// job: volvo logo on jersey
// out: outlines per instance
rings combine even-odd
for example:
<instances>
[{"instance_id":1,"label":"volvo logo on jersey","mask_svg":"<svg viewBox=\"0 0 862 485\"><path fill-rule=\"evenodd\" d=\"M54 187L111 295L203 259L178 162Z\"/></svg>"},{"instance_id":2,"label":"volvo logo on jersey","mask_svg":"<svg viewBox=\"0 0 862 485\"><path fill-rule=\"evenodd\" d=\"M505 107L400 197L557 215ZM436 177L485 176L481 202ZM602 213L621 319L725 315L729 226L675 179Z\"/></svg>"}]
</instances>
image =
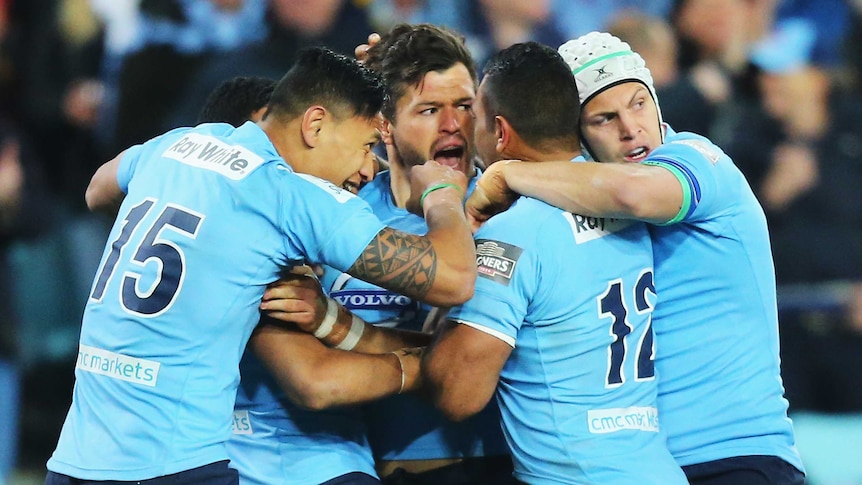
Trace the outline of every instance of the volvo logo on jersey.
<instances>
[{"instance_id":1,"label":"volvo logo on jersey","mask_svg":"<svg viewBox=\"0 0 862 485\"><path fill-rule=\"evenodd\" d=\"M392 310L399 311L415 307L413 300L408 297L390 292L382 289L350 289L332 292L330 296L343 306L351 310Z\"/></svg>"}]
</instances>

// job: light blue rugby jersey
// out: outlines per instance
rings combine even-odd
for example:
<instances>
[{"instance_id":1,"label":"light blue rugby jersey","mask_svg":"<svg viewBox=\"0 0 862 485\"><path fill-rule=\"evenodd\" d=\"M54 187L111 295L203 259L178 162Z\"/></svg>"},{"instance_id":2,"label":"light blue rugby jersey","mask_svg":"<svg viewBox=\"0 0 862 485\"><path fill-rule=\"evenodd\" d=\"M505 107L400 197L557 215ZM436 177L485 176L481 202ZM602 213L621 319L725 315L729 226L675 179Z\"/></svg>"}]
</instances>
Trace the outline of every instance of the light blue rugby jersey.
<instances>
[{"instance_id":1,"label":"light blue rugby jersey","mask_svg":"<svg viewBox=\"0 0 862 485\"><path fill-rule=\"evenodd\" d=\"M490 219L476 235L479 278L473 299L449 312L451 319L499 338L514 348L502 370L496 394L518 479L531 484L585 483L604 484L659 484L688 483L669 452L658 424L665 412L656 410L657 388L653 364L654 348L649 319L657 298L653 288L652 248L646 226L639 222L571 215L535 199L521 197L509 210Z\"/></svg>"},{"instance_id":2,"label":"light blue rugby jersey","mask_svg":"<svg viewBox=\"0 0 862 485\"><path fill-rule=\"evenodd\" d=\"M341 407L320 411L305 410L294 405L286 396L263 366L251 352L246 352L240 364L241 377L234 413L233 433L227 445L232 467L239 471L241 485L280 485L286 483L294 485L315 485L352 472L362 472L377 477L360 409L352 407Z\"/></svg>"},{"instance_id":3,"label":"light blue rugby jersey","mask_svg":"<svg viewBox=\"0 0 862 485\"><path fill-rule=\"evenodd\" d=\"M262 130L251 122L237 129L222 123L175 130L126 151L119 168L118 183L127 193L111 233L84 312L72 405L48 469L79 478L98 480L137 480L170 474L228 458L224 444L230 435L240 356L259 317L258 306L266 285L276 279L281 268L298 261L323 262L346 270L383 226L364 201L320 179L294 173L279 155Z\"/></svg>"},{"instance_id":4,"label":"light blue rugby jersey","mask_svg":"<svg viewBox=\"0 0 862 485\"><path fill-rule=\"evenodd\" d=\"M766 218L745 177L726 154L706 138L690 133L668 131L665 143L651 153L644 162L665 167L677 176L683 186L684 204L679 216L665 226L651 226L656 261L656 283L661 300L654 314L654 326L661 353L656 366L659 374L659 404L670 450L682 466L735 456L752 455L776 455L802 470L787 409L779 366L779 346L775 278Z\"/></svg>"},{"instance_id":5,"label":"light blue rugby jersey","mask_svg":"<svg viewBox=\"0 0 862 485\"><path fill-rule=\"evenodd\" d=\"M383 460L405 460L504 455L508 453L500 427L499 411L493 403L477 415L461 423L451 423L429 402L416 395L406 394L383 399L365 406L369 439L376 457ZM369 284L328 267L322 282L331 296L368 322L412 330L420 330L432 307ZM409 233L425 235L428 229L424 219L394 205L390 191L390 172L383 172L361 190L360 196L367 201L376 215L387 225ZM479 174L470 181L468 192L472 191Z\"/></svg>"}]
</instances>

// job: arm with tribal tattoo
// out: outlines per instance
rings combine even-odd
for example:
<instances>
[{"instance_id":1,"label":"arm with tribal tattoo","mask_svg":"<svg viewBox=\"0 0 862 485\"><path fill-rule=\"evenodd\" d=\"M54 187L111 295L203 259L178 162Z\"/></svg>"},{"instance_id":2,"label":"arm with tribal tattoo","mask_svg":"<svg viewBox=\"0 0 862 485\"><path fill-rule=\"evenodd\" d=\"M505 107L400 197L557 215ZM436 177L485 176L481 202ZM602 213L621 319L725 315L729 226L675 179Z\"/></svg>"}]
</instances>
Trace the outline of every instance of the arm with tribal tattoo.
<instances>
[{"instance_id":1,"label":"arm with tribal tattoo","mask_svg":"<svg viewBox=\"0 0 862 485\"><path fill-rule=\"evenodd\" d=\"M348 272L355 277L368 281L373 281L382 286L402 294L422 299L428 293L434 280L437 266L437 255L430 240L424 237L402 232L391 228L384 228L369 244Z\"/></svg>"},{"instance_id":2,"label":"arm with tribal tattoo","mask_svg":"<svg viewBox=\"0 0 862 485\"><path fill-rule=\"evenodd\" d=\"M428 190L414 190L407 207L423 211L429 230L426 236L419 236L388 228L381 230L347 272L353 276L403 295L424 301L435 306L453 306L462 303L472 297L476 278L476 266L475 247L463 209L461 195L464 190L453 184L437 184L439 188Z\"/></svg>"},{"instance_id":3,"label":"arm with tribal tattoo","mask_svg":"<svg viewBox=\"0 0 862 485\"><path fill-rule=\"evenodd\" d=\"M385 227L369 244L347 272L355 277L403 295L440 306L453 306L464 302L472 296L476 276L475 250L471 237L464 242L446 235L452 232L441 229L435 232L429 231L428 236L420 236Z\"/></svg>"}]
</instances>

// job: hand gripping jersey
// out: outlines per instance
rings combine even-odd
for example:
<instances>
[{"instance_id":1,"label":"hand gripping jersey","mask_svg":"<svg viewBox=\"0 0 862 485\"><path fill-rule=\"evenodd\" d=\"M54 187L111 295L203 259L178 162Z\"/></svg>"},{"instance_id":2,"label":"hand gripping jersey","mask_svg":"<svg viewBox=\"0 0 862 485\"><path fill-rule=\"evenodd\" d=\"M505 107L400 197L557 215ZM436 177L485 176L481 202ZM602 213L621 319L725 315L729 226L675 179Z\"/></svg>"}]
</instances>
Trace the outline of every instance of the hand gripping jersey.
<instances>
[{"instance_id":1,"label":"hand gripping jersey","mask_svg":"<svg viewBox=\"0 0 862 485\"><path fill-rule=\"evenodd\" d=\"M774 455L803 470L795 445L780 373L775 277L765 216L746 180L728 156L706 138L690 133L676 133L668 129L665 143L653 151L643 163L666 167L681 181L685 201L677 217L662 226L651 226L655 255L656 286L661 299L654 313L654 328L658 345L659 407L670 450L682 466L736 456L753 455Z\"/></svg>"},{"instance_id":2,"label":"hand gripping jersey","mask_svg":"<svg viewBox=\"0 0 862 485\"><path fill-rule=\"evenodd\" d=\"M48 468L55 472L91 480L140 480L178 472L228 458L224 444L230 435L240 356L259 317L258 305L266 285L277 279L280 269L300 261L322 262L346 271L383 226L364 201L315 177L293 173L258 126L250 122L237 129L222 123L174 130L128 150L122 158L117 181L126 194L110 236L84 312L72 405Z\"/></svg>"},{"instance_id":3,"label":"hand gripping jersey","mask_svg":"<svg viewBox=\"0 0 862 485\"><path fill-rule=\"evenodd\" d=\"M494 402L477 415L461 423L450 422L428 401L418 396L407 394L384 399L365 406L369 438L376 458L384 460L406 460L505 455L507 451L500 427L499 414ZM368 322L419 331L432 309L426 305L359 280L337 271L328 271L322 281L331 296ZM428 229L424 219L394 205L390 190L390 173L383 172L361 190L360 196L367 201L376 215L387 225L413 234L426 234ZM469 182L468 193L474 188L478 175Z\"/></svg>"},{"instance_id":4,"label":"hand gripping jersey","mask_svg":"<svg viewBox=\"0 0 862 485\"><path fill-rule=\"evenodd\" d=\"M661 352L661 346L654 343L650 317L656 301L653 278L653 258L649 235L644 223L614 219L586 217L565 212L534 199L522 197L508 210L490 219L476 235L478 276L474 298L449 312L451 319L497 337L514 348L502 370L496 394L503 420L505 436L513 456L516 479L532 484L586 483L597 484L687 484L684 475L669 453L659 425L665 413L656 406L657 388L653 362L656 351Z\"/></svg>"}]
</instances>

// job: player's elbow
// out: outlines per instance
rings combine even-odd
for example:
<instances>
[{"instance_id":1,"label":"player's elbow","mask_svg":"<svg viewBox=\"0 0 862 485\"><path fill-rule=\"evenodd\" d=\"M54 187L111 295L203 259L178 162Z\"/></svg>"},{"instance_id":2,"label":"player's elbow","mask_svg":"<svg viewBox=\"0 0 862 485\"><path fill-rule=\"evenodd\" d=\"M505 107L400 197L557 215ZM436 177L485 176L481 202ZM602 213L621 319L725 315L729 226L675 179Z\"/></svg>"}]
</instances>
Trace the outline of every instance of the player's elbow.
<instances>
[{"instance_id":1,"label":"player's elbow","mask_svg":"<svg viewBox=\"0 0 862 485\"><path fill-rule=\"evenodd\" d=\"M99 195L99 192L95 186L91 183L87 188L85 194L85 201L87 206L89 210L94 212L99 210L103 207L102 203L102 199Z\"/></svg>"},{"instance_id":2,"label":"player's elbow","mask_svg":"<svg viewBox=\"0 0 862 485\"><path fill-rule=\"evenodd\" d=\"M470 396L464 396L458 397L442 395L435 399L435 405L448 420L455 422L461 422L479 413L484 408L487 403Z\"/></svg>"},{"instance_id":3,"label":"player's elbow","mask_svg":"<svg viewBox=\"0 0 862 485\"><path fill-rule=\"evenodd\" d=\"M328 409L336 405L340 402L338 396L340 392L338 386L324 378L320 379L312 378L299 383L294 383L289 389L285 389L288 396L295 405L308 410L317 411Z\"/></svg>"},{"instance_id":4,"label":"player's elbow","mask_svg":"<svg viewBox=\"0 0 862 485\"><path fill-rule=\"evenodd\" d=\"M322 411L333 407L333 402L320 396L304 396L298 399L291 399L295 405L303 409L313 411Z\"/></svg>"},{"instance_id":5,"label":"player's elbow","mask_svg":"<svg viewBox=\"0 0 862 485\"><path fill-rule=\"evenodd\" d=\"M447 419L457 422L462 421L480 412L487 404L491 396L469 383L467 378L457 370L451 368L444 355L436 355L433 350L424 362L422 367L424 383L435 406Z\"/></svg>"},{"instance_id":6,"label":"player's elbow","mask_svg":"<svg viewBox=\"0 0 862 485\"><path fill-rule=\"evenodd\" d=\"M450 275L441 283L438 282L426 296L426 300L431 304L435 306L445 306L449 307L463 304L467 301L472 298L475 290L476 277L475 262L471 268L459 268L449 270Z\"/></svg>"},{"instance_id":7,"label":"player's elbow","mask_svg":"<svg viewBox=\"0 0 862 485\"><path fill-rule=\"evenodd\" d=\"M85 201L88 208L91 212L100 212L110 214L114 214L120 206L124 194L118 190L114 192L101 185L94 179L87 188L85 192Z\"/></svg>"},{"instance_id":8,"label":"player's elbow","mask_svg":"<svg viewBox=\"0 0 862 485\"><path fill-rule=\"evenodd\" d=\"M461 269L458 274L455 282L452 283L452 289L449 301L446 304L446 306L453 306L463 304L472 298L474 294L477 275L475 265L471 266L473 267Z\"/></svg>"}]
</instances>

